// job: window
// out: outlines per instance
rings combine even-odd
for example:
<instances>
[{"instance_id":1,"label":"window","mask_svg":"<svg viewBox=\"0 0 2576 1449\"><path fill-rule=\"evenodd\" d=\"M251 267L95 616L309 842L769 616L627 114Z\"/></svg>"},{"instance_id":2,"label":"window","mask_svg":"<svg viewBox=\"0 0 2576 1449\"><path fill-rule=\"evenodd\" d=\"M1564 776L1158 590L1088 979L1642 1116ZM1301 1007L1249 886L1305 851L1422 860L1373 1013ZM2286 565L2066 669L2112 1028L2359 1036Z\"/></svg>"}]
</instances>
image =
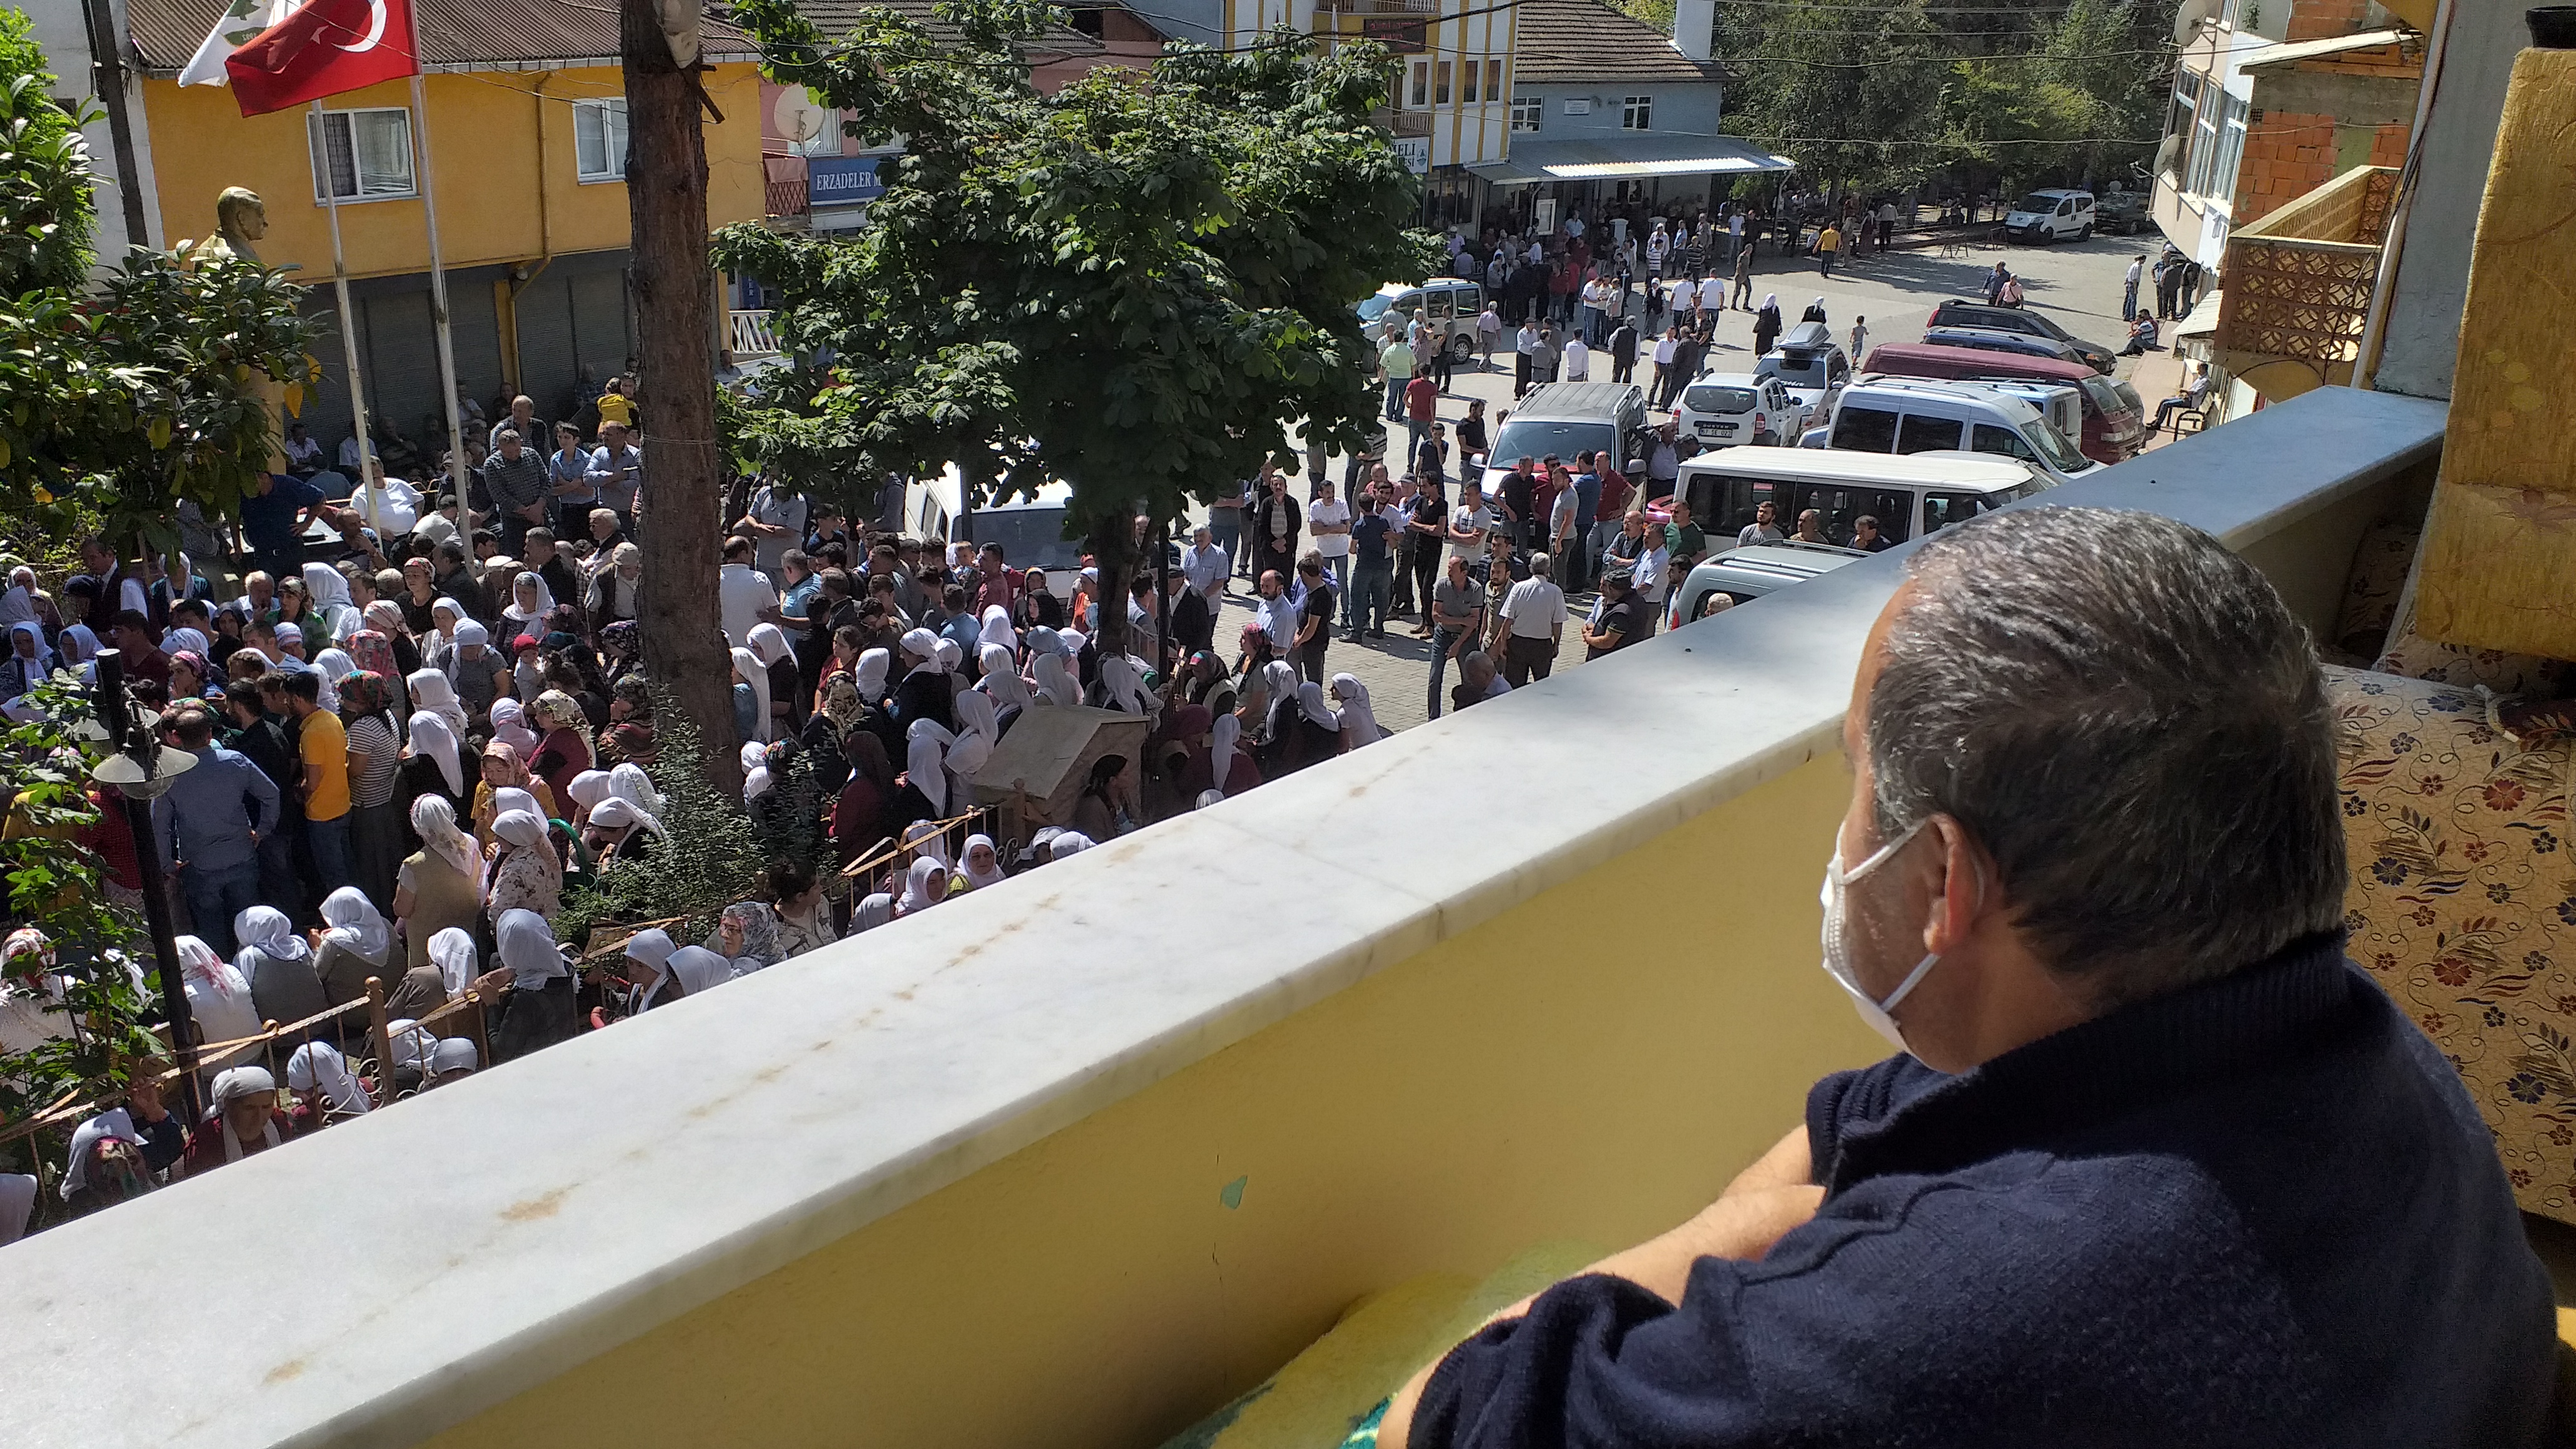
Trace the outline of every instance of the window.
<instances>
[{"instance_id":1,"label":"window","mask_svg":"<svg viewBox=\"0 0 2576 1449\"><path fill-rule=\"evenodd\" d=\"M1963 434L1960 420L1919 415L1906 415L1900 428L1897 452L1908 454L1937 450L1954 450L1960 448Z\"/></svg>"},{"instance_id":2,"label":"window","mask_svg":"<svg viewBox=\"0 0 2576 1449\"><path fill-rule=\"evenodd\" d=\"M1450 103L1452 91L1453 63L1446 60L1436 62L1434 69L1434 85L1433 104L1444 106Z\"/></svg>"},{"instance_id":3,"label":"window","mask_svg":"<svg viewBox=\"0 0 2576 1449\"><path fill-rule=\"evenodd\" d=\"M2014 429L1980 423L1973 430L1972 451L2008 456L2030 462L2038 462L2036 454Z\"/></svg>"},{"instance_id":4,"label":"window","mask_svg":"<svg viewBox=\"0 0 2576 1449\"><path fill-rule=\"evenodd\" d=\"M326 111L317 117L308 117L308 140L315 183L314 201L323 206L335 197L342 201L406 198L415 195L409 110L402 108Z\"/></svg>"},{"instance_id":5,"label":"window","mask_svg":"<svg viewBox=\"0 0 2576 1449\"><path fill-rule=\"evenodd\" d=\"M577 101L574 105L574 131L578 179L584 183L623 180L628 153L626 101L622 98ZM836 126L826 130L837 132Z\"/></svg>"},{"instance_id":6,"label":"window","mask_svg":"<svg viewBox=\"0 0 2576 1449\"><path fill-rule=\"evenodd\" d=\"M2220 109L2220 136L2211 169L2211 194L2229 203L2232 207L2248 127L2249 106L2246 101L2231 95L2223 100Z\"/></svg>"},{"instance_id":7,"label":"window","mask_svg":"<svg viewBox=\"0 0 2576 1449\"><path fill-rule=\"evenodd\" d=\"M1514 133L1535 133L1541 130L1545 102L1538 98L1516 98L1511 101L1510 131Z\"/></svg>"},{"instance_id":8,"label":"window","mask_svg":"<svg viewBox=\"0 0 2576 1449\"><path fill-rule=\"evenodd\" d=\"M1624 99L1621 125L1623 130L1642 131L1651 129L1652 97L1644 95L1630 95Z\"/></svg>"},{"instance_id":9,"label":"window","mask_svg":"<svg viewBox=\"0 0 2576 1449\"><path fill-rule=\"evenodd\" d=\"M1428 103L1429 79L1431 66L1429 60L1414 60L1410 66L1410 108L1424 108Z\"/></svg>"},{"instance_id":10,"label":"window","mask_svg":"<svg viewBox=\"0 0 2576 1449\"><path fill-rule=\"evenodd\" d=\"M1894 451L1898 417L1897 413L1868 407L1844 406L1836 414L1829 446L1839 449L1884 453Z\"/></svg>"},{"instance_id":11,"label":"window","mask_svg":"<svg viewBox=\"0 0 2576 1449\"><path fill-rule=\"evenodd\" d=\"M2179 138L2181 150L2176 159L2174 173L2177 183L2187 177L2187 167L2183 161L2190 146L2202 90L2202 81L2198 73L2188 69L2178 71L2166 135Z\"/></svg>"},{"instance_id":12,"label":"window","mask_svg":"<svg viewBox=\"0 0 2576 1449\"><path fill-rule=\"evenodd\" d=\"M2216 96L2204 95L2203 103L2197 110L2189 147L2189 163L2186 173L2185 190L2199 196L2211 196L2211 168L2215 155L2220 132L2219 114L2229 100L2222 89Z\"/></svg>"},{"instance_id":13,"label":"window","mask_svg":"<svg viewBox=\"0 0 2576 1449\"><path fill-rule=\"evenodd\" d=\"M1484 63L1470 60L1462 63L1460 74L1460 100L1462 104L1476 104L1479 100L1480 79Z\"/></svg>"},{"instance_id":14,"label":"window","mask_svg":"<svg viewBox=\"0 0 2576 1449\"><path fill-rule=\"evenodd\" d=\"M1504 62L1500 59L1493 59L1486 62L1486 75L1485 94L1488 100L1501 100L1506 98L1506 92L1504 74Z\"/></svg>"}]
</instances>

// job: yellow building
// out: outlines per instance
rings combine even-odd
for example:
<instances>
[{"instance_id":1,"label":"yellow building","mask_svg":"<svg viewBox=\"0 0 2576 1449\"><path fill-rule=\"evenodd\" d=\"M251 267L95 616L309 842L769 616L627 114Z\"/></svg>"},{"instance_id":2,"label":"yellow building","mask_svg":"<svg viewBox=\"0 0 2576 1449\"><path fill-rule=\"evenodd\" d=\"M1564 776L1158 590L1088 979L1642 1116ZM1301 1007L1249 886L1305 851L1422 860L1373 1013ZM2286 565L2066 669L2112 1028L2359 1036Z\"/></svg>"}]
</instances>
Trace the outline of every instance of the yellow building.
<instances>
[{"instance_id":1,"label":"yellow building","mask_svg":"<svg viewBox=\"0 0 2576 1449\"><path fill-rule=\"evenodd\" d=\"M214 229L214 199L225 186L248 186L264 199L269 222L261 260L300 268L316 314L336 313L325 179L336 189L370 409L416 440L441 425L438 371L430 318L429 247L420 180L423 149L433 161L458 380L468 396L485 401L525 391L545 419L573 416L585 380L591 389L626 366L634 336L624 277L630 233L625 119L614 7L485 5L471 0L419 0L428 135L416 135L409 82L392 82L328 98L318 123L307 108L243 118L229 88L178 85L175 78L220 14L223 0L134 0L127 8L128 61L144 78L136 123L152 159L147 207L166 238L203 237ZM726 120L706 122L710 227L762 216L760 92L748 43L733 30L709 25L707 92ZM316 348L326 381L304 417L315 436L334 447L350 430L343 347L335 331Z\"/></svg>"}]
</instances>

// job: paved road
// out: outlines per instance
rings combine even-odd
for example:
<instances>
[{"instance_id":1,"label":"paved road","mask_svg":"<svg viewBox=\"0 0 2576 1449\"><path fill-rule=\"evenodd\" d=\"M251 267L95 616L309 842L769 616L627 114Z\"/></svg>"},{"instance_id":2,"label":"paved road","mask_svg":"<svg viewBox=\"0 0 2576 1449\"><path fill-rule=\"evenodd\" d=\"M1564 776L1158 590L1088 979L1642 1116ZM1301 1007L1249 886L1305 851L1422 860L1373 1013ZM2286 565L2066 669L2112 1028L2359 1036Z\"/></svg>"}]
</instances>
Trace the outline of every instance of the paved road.
<instances>
[{"instance_id":1,"label":"paved road","mask_svg":"<svg viewBox=\"0 0 2576 1449\"><path fill-rule=\"evenodd\" d=\"M2152 248L2153 237L2109 238L2050 246L1970 247L1960 256L1900 251L1838 268L1834 277L1820 280L1814 262L1767 257L1755 265L1754 297L1776 292L1785 317L1795 318L1820 295L1838 341L1846 341L1854 317L1867 317L1871 343L1918 340L1928 315L1945 297L1981 298L1983 275L2001 258L2023 282L2030 306L2047 311L2077 335L2116 349L2127 330L2119 317L2121 282L2129 257ZM1426 721L1429 644L1410 637L1411 620L1398 619L1388 639L1354 646L1335 638L1326 667L1354 673L1369 687L1374 715L1390 731ZM1499 359L1496 372L1460 369L1439 413L1452 422L1464 416L1469 399L1483 397L1490 417L1511 406L1510 363ZM1710 371L1751 370L1751 314L1733 310L1720 321ZM1219 622L1218 639L1230 656L1234 640L1251 616L1249 582L1238 580ZM1578 667L1583 650L1570 628L1558 669ZM1328 475L1339 483L1344 462L1337 456L1328 465ZM1596 353L1595 376L1607 378L1607 360ZM1590 607L1591 595L1573 601L1578 613Z\"/></svg>"}]
</instances>

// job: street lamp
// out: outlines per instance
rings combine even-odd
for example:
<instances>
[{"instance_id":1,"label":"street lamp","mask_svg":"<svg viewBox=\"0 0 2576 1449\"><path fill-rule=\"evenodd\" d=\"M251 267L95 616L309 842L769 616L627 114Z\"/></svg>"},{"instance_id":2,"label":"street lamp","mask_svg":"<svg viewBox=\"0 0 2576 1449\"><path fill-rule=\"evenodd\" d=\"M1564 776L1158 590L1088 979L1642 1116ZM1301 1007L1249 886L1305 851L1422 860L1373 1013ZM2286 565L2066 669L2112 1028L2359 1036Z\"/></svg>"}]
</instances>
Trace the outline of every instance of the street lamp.
<instances>
[{"instance_id":1,"label":"street lamp","mask_svg":"<svg viewBox=\"0 0 2576 1449\"><path fill-rule=\"evenodd\" d=\"M153 731L157 716L133 708L124 687L121 652L110 647L95 656L94 708L111 750L90 775L98 783L114 786L122 800L142 882L146 917L158 961L161 990L191 1128L202 1118L193 1022L186 997L159 850L151 818L151 803L175 783L175 777L198 764L195 754L160 745Z\"/></svg>"}]
</instances>

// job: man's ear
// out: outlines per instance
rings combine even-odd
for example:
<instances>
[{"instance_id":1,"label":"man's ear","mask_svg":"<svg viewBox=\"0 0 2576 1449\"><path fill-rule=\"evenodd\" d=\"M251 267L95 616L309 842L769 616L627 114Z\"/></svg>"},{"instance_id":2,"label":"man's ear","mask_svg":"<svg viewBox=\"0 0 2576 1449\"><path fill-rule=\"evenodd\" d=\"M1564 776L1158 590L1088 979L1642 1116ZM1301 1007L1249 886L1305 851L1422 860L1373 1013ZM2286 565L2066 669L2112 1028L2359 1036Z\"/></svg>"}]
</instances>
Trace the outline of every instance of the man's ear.
<instances>
[{"instance_id":1,"label":"man's ear","mask_svg":"<svg viewBox=\"0 0 2576 1449\"><path fill-rule=\"evenodd\" d=\"M1984 849L1958 820L1946 814L1935 814L1926 827L1940 851L1922 867L1934 874L1926 889L1929 900L1924 930L1925 952L1944 955L1969 939L1991 901L1987 885L1994 868Z\"/></svg>"}]
</instances>

